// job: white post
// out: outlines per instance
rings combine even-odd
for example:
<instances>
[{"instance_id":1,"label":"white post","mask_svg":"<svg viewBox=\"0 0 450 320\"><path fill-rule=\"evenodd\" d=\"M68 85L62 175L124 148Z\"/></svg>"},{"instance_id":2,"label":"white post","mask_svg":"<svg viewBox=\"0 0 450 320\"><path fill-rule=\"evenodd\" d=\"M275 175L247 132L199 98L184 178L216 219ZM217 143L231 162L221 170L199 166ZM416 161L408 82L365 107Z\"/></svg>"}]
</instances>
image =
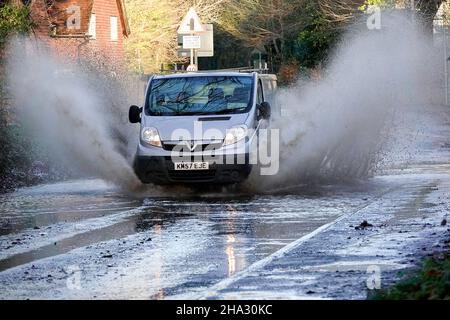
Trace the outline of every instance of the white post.
<instances>
[{"instance_id":1,"label":"white post","mask_svg":"<svg viewBox=\"0 0 450 320\"><path fill-rule=\"evenodd\" d=\"M195 64L198 70L198 49L195 49L194 52L195 60Z\"/></svg>"},{"instance_id":2,"label":"white post","mask_svg":"<svg viewBox=\"0 0 450 320\"><path fill-rule=\"evenodd\" d=\"M192 47L190 50L190 65L194 65L194 50ZM194 36L193 32L192 34L191 32L191 36Z\"/></svg>"}]
</instances>

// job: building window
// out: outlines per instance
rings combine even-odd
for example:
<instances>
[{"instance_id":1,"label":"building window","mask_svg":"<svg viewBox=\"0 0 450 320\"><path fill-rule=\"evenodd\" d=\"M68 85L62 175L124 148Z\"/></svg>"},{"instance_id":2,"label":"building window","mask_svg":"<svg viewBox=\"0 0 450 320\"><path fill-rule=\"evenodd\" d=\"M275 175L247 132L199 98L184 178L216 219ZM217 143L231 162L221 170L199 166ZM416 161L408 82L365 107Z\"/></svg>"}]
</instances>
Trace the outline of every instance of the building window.
<instances>
[{"instance_id":1,"label":"building window","mask_svg":"<svg viewBox=\"0 0 450 320\"><path fill-rule=\"evenodd\" d=\"M96 39L96 16L93 12L90 17L89 23L89 27L88 34L89 35L91 39Z\"/></svg>"},{"instance_id":2,"label":"building window","mask_svg":"<svg viewBox=\"0 0 450 320\"><path fill-rule=\"evenodd\" d=\"M110 19L110 25L111 37L111 41L118 41L118 21L117 17L111 16Z\"/></svg>"}]
</instances>

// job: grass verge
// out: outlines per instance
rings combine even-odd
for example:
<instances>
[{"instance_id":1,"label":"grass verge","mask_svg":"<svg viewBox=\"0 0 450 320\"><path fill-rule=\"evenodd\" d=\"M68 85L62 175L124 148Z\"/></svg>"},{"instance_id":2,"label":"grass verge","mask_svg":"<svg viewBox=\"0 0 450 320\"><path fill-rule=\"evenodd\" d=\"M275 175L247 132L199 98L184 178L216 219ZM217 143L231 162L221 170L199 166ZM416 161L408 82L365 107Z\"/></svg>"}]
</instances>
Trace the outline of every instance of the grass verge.
<instances>
[{"instance_id":1,"label":"grass verge","mask_svg":"<svg viewBox=\"0 0 450 320\"><path fill-rule=\"evenodd\" d=\"M450 252L445 253L425 260L417 271L407 276L394 286L388 289L378 291L370 296L369 297L370 300L446 300L450 299Z\"/></svg>"}]
</instances>

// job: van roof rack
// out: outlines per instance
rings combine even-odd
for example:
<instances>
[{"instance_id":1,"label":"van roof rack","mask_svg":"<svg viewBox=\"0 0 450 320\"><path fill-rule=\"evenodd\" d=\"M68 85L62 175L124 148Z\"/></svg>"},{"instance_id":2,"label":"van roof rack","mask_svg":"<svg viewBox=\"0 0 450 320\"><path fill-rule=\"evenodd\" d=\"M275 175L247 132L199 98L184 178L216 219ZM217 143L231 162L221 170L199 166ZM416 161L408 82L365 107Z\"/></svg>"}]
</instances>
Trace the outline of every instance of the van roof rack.
<instances>
[{"instance_id":1,"label":"van roof rack","mask_svg":"<svg viewBox=\"0 0 450 320\"><path fill-rule=\"evenodd\" d=\"M232 68L213 70L207 70L205 71L201 70L197 72L231 72L250 73L254 72L261 73L266 73L270 70L267 67L263 68L243 67L239 68Z\"/></svg>"},{"instance_id":2,"label":"van roof rack","mask_svg":"<svg viewBox=\"0 0 450 320\"><path fill-rule=\"evenodd\" d=\"M222 69L210 70L199 70L194 72L199 73L205 73L224 72L233 72L246 73L250 73L254 72L262 74L266 74L270 71L269 70L266 65L264 68L243 67L231 68ZM161 74L166 73L185 73L189 72L185 70L183 64L182 69L178 69L176 66L175 69L164 69L163 66L160 70Z\"/></svg>"}]
</instances>

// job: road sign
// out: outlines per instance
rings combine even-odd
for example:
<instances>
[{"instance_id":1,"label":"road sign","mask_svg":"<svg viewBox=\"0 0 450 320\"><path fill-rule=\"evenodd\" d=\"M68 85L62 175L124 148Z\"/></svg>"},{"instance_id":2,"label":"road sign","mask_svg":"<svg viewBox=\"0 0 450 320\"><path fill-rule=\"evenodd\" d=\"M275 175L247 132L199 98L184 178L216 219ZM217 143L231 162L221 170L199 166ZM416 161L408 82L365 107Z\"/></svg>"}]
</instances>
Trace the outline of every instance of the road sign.
<instances>
[{"instance_id":1,"label":"road sign","mask_svg":"<svg viewBox=\"0 0 450 320\"><path fill-rule=\"evenodd\" d=\"M204 24L203 27L206 31L200 35L200 47L197 51L197 57L214 57L214 43L213 24ZM184 48L183 43L183 35L181 33L178 37L178 43L179 47L177 52L179 57L186 58L190 57L190 50Z\"/></svg>"},{"instance_id":2,"label":"road sign","mask_svg":"<svg viewBox=\"0 0 450 320\"><path fill-rule=\"evenodd\" d=\"M201 40L200 36L183 36L183 49L200 49L201 47Z\"/></svg>"},{"instance_id":3,"label":"road sign","mask_svg":"<svg viewBox=\"0 0 450 320\"><path fill-rule=\"evenodd\" d=\"M186 15L182 21L179 28L178 29L178 34L192 34L201 33L205 31L202 24L200 19L197 14L194 8L191 7Z\"/></svg>"}]
</instances>

